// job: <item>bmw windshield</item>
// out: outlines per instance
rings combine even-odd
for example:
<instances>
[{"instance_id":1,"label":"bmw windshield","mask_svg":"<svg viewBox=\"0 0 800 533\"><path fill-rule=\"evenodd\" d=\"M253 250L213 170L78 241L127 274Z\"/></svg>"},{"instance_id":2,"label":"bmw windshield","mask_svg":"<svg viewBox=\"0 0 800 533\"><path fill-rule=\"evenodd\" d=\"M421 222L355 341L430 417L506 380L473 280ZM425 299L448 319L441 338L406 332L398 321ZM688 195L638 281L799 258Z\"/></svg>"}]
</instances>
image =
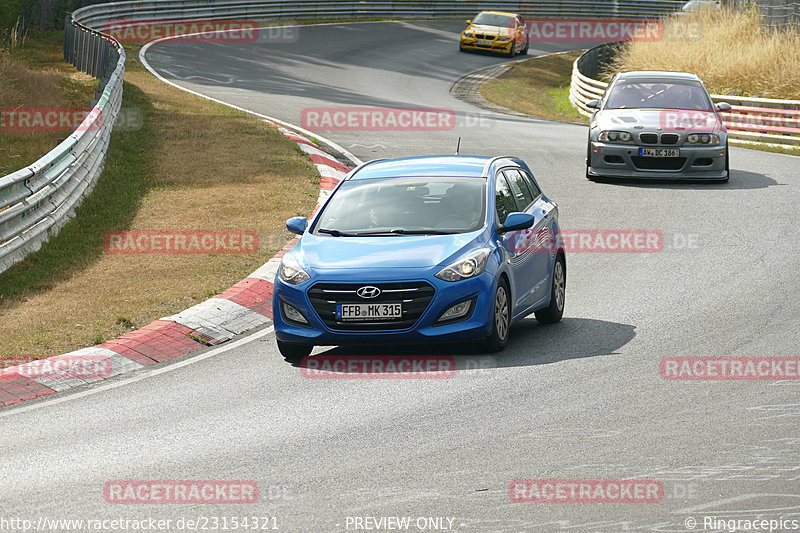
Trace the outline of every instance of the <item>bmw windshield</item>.
<instances>
[{"instance_id":1,"label":"bmw windshield","mask_svg":"<svg viewBox=\"0 0 800 533\"><path fill-rule=\"evenodd\" d=\"M503 15L484 13L479 13L471 23L478 25L483 25L505 27L514 27L514 21L513 17Z\"/></svg>"},{"instance_id":2,"label":"bmw windshield","mask_svg":"<svg viewBox=\"0 0 800 533\"><path fill-rule=\"evenodd\" d=\"M424 234L451 234L473 232L483 227L485 218L485 198L486 180L482 178L445 177L430 178L410 177L406 178L381 178L347 181L338 188L320 216L314 230L315 234L338 236L385 236Z\"/></svg>"},{"instance_id":3,"label":"bmw windshield","mask_svg":"<svg viewBox=\"0 0 800 533\"><path fill-rule=\"evenodd\" d=\"M608 97L604 109L642 109L646 108L663 109L683 109L713 111L712 104L706 92L700 83L688 80L684 81L662 80L627 80L621 79L613 87Z\"/></svg>"}]
</instances>

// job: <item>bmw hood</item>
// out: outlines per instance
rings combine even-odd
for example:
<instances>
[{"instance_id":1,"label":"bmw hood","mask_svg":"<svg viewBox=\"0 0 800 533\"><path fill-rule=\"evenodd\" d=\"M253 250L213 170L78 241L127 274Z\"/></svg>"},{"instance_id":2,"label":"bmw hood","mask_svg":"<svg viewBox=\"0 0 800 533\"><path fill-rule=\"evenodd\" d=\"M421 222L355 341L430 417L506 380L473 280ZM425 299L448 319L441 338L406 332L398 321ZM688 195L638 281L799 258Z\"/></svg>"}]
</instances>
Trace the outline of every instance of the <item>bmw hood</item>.
<instances>
[{"instance_id":1,"label":"bmw hood","mask_svg":"<svg viewBox=\"0 0 800 533\"><path fill-rule=\"evenodd\" d=\"M592 122L592 128L597 127L601 130L638 131L654 131L659 129L672 132L696 132L717 133L724 132L725 128L715 111L663 109L611 109L597 112Z\"/></svg>"},{"instance_id":2,"label":"bmw hood","mask_svg":"<svg viewBox=\"0 0 800 533\"><path fill-rule=\"evenodd\" d=\"M410 236L406 235L374 237L337 237L308 234L303 235L300 244L293 249L295 253L299 252L307 265L316 270L333 269L417 268L433 267L445 262L472 242L478 240L479 233L469 233L449 235L432 235Z\"/></svg>"},{"instance_id":3,"label":"bmw hood","mask_svg":"<svg viewBox=\"0 0 800 533\"><path fill-rule=\"evenodd\" d=\"M478 24L479 25L471 25L467 31L496 35L503 35L507 36L512 34L512 28L501 26L482 25Z\"/></svg>"}]
</instances>

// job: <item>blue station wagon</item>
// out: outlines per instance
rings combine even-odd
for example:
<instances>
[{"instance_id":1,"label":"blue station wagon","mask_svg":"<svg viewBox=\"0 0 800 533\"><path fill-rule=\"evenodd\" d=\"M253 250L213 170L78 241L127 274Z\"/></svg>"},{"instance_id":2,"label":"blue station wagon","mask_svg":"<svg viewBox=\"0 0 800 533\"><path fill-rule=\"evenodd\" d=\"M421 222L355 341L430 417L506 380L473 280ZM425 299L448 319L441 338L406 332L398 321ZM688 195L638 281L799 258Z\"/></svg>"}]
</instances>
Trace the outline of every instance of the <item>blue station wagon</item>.
<instances>
[{"instance_id":1,"label":"blue station wagon","mask_svg":"<svg viewBox=\"0 0 800 533\"><path fill-rule=\"evenodd\" d=\"M558 207L543 192L527 164L513 157L431 156L367 162L351 171L333 191L312 221L297 216L286 221L289 230L301 236L299 243L284 254L275 281L273 296L274 325L280 354L291 360L307 356L315 345L411 344L435 341L454 342L481 339L487 351L501 351L508 341L510 325L534 312L539 322L552 323L561 320L565 303L566 265L564 249L558 245Z\"/></svg>"}]
</instances>

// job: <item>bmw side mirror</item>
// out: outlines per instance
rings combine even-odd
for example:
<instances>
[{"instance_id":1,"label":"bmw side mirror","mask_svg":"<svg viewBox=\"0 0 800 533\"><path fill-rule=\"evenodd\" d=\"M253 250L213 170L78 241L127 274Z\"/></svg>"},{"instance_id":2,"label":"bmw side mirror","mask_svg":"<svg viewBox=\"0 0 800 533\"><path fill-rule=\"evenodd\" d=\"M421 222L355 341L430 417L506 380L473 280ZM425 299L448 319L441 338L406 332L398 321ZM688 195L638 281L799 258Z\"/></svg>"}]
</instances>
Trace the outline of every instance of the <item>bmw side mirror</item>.
<instances>
[{"instance_id":1,"label":"bmw side mirror","mask_svg":"<svg viewBox=\"0 0 800 533\"><path fill-rule=\"evenodd\" d=\"M592 100L586 103L586 107L594 109L599 109L600 107L600 101L598 100Z\"/></svg>"},{"instance_id":2,"label":"bmw side mirror","mask_svg":"<svg viewBox=\"0 0 800 533\"><path fill-rule=\"evenodd\" d=\"M473 20L469 19L465 21L468 25L472 23L472 21Z\"/></svg>"},{"instance_id":3,"label":"bmw side mirror","mask_svg":"<svg viewBox=\"0 0 800 533\"><path fill-rule=\"evenodd\" d=\"M519 212L514 212L507 215L505 222L497 231L498 234L502 234L513 231L529 228L533 226L535 219L532 214Z\"/></svg>"},{"instance_id":4,"label":"bmw side mirror","mask_svg":"<svg viewBox=\"0 0 800 533\"><path fill-rule=\"evenodd\" d=\"M731 111L732 108L730 104L726 102L721 102L717 104L716 103L716 108L720 111L727 112Z\"/></svg>"},{"instance_id":5,"label":"bmw side mirror","mask_svg":"<svg viewBox=\"0 0 800 533\"><path fill-rule=\"evenodd\" d=\"M290 218L286 221L286 226L289 231L293 233L298 235L302 235L305 231L308 222L306 217L298 216Z\"/></svg>"}]
</instances>

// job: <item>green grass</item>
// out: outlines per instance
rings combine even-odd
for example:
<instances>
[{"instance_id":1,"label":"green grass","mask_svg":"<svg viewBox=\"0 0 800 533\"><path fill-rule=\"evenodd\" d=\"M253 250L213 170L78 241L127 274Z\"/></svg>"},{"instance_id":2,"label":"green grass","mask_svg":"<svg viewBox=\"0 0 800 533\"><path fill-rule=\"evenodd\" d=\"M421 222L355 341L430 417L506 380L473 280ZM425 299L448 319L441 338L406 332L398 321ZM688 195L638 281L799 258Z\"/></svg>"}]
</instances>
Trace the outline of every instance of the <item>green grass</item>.
<instances>
[{"instance_id":1,"label":"green grass","mask_svg":"<svg viewBox=\"0 0 800 533\"><path fill-rule=\"evenodd\" d=\"M481 89L482 95L491 102L522 113L548 119L579 123L588 123L588 118L578 113L569 101L569 88L573 62L580 53L576 52L532 59L513 65L511 69L496 79L485 83Z\"/></svg>"},{"instance_id":2,"label":"green grass","mask_svg":"<svg viewBox=\"0 0 800 533\"><path fill-rule=\"evenodd\" d=\"M741 142L736 142L738 141L732 138L729 143L733 146L736 146L753 149L766 152L783 154L795 156L800 156L800 146L759 145Z\"/></svg>"}]
</instances>

